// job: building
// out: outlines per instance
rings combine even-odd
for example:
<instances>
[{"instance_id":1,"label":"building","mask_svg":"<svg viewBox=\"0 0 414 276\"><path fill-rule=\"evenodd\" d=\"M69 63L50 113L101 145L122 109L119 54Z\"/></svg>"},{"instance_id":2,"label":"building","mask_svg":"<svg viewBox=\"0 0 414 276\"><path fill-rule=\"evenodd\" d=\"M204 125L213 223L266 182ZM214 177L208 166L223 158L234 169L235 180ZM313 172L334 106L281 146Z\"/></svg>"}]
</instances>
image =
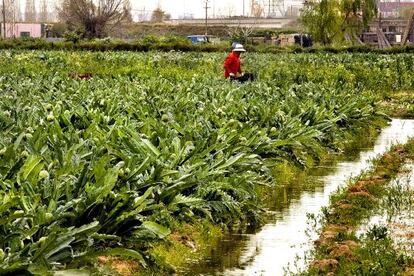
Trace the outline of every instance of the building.
<instances>
[{"instance_id":1,"label":"building","mask_svg":"<svg viewBox=\"0 0 414 276\"><path fill-rule=\"evenodd\" d=\"M38 38L42 37L42 24L38 23L6 23L6 38L27 38L29 37L34 38ZM3 23L1 23L1 30L3 33Z\"/></svg>"},{"instance_id":2,"label":"building","mask_svg":"<svg viewBox=\"0 0 414 276\"><path fill-rule=\"evenodd\" d=\"M382 18L397 18L401 17L404 10L414 10L414 2L380 2L379 5L379 10Z\"/></svg>"},{"instance_id":3,"label":"building","mask_svg":"<svg viewBox=\"0 0 414 276\"><path fill-rule=\"evenodd\" d=\"M413 20L395 19L387 18L389 19L383 19L380 21L376 20L371 23L368 28L361 36L361 40L368 45L377 46L380 48L386 48L391 46L404 44L406 43L410 44L414 42L414 37Z\"/></svg>"},{"instance_id":4,"label":"building","mask_svg":"<svg viewBox=\"0 0 414 276\"><path fill-rule=\"evenodd\" d=\"M363 43L381 48L385 48L398 45L410 44L414 42L414 2L379 2L380 18L370 23L369 26L361 36L360 38Z\"/></svg>"}]
</instances>

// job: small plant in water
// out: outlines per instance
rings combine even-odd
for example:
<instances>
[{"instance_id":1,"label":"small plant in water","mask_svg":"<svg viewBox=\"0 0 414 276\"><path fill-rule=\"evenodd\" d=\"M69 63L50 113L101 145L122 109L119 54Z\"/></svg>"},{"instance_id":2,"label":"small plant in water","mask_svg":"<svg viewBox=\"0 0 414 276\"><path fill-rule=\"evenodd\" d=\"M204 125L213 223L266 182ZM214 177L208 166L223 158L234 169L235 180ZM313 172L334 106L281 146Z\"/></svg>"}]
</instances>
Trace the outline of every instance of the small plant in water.
<instances>
[{"instance_id":1,"label":"small plant in water","mask_svg":"<svg viewBox=\"0 0 414 276\"><path fill-rule=\"evenodd\" d=\"M388 231L387 227L383 226L380 226L374 225L368 230L366 235L368 239L376 241L377 240L382 240L387 238L388 236Z\"/></svg>"}]
</instances>

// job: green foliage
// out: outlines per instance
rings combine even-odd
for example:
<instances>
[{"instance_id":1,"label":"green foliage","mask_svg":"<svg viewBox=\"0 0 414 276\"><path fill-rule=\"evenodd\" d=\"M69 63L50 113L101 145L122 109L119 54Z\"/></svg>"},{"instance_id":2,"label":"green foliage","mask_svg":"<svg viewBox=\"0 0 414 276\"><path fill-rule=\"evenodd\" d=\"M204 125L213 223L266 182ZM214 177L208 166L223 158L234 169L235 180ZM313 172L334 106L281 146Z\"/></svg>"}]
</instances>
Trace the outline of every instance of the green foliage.
<instances>
[{"instance_id":1,"label":"green foliage","mask_svg":"<svg viewBox=\"0 0 414 276\"><path fill-rule=\"evenodd\" d=\"M410 91L395 91L386 94L382 103L385 112L390 115L394 117L414 118L414 92Z\"/></svg>"},{"instance_id":2,"label":"green foliage","mask_svg":"<svg viewBox=\"0 0 414 276\"><path fill-rule=\"evenodd\" d=\"M67 30L67 27L65 23L53 23L49 31L48 36L52 37L56 37L60 38L63 37L63 36Z\"/></svg>"},{"instance_id":3,"label":"green foliage","mask_svg":"<svg viewBox=\"0 0 414 276\"><path fill-rule=\"evenodd\" d=\"M301 16L301 19L307 31L311 34L315 41L322 43L324 45L328 45L336 42L340 42L344 40L353 41L359 34L363 28L368 26L369 22L377 15L377 8L376 1L372 0L366 0L362 1L358 0L330 0L314 1L312 0L307 2Z\"/></svg>"},{"instance_id":4,"label":"green foliage","mask_svg":"<svg viewBox=\"0 0 414 276\"><path fill-rule=\"evenodd\" d=\"M301 19L308 32L309 32L314 40L323 44L324 45L330 44L337 38L341 35L341 18L337 0L322 0L320 1L310 1L305 7L302 13Z\"/></svg>"},{"instance_id":5,"label":"green foliage","mask_svg":"<svg viewBox=\"0 0 414 276\"><path fill-rule=\"evenodd\" d=\"M143 266L153 261L147 254L153 242L164 239L178 222L192 222L196 219L207 219L218 225L259 224L262 210L257 187L276 185L270 170L278 164L287 163L303 168L308 165L308 160L316 160L328 149L336 150L347 132L358 126L383 118L377 111L375 91L411 87L413 80L408 65L413 56L341 55L271 55L253 54L245 56L245 67L258 73L258 81L242 86L222 79L222 62L226 55L198 53L59 52L23 51L2 51L0 71L0 155L0 247L4 254L0 267L0 273L22 271L46 271L65 268L71 264L109 253L136 258ZM402 75L399 82L395 82L397 59ZM81 79L86 72L89 79Z\"/></svg>"},{"instance_id":6,"label":"green foliage","mask_svg":"<svg viewBox=\"0 0 414 276\"><path fill-rule=\"evenodd\" d=\"M400 275L408 268L412 266L412 257L401 247L401 243L395 235L392 239L388 227L397 224L399 214L410 214L412 207L412 193L407 184L401 185L398 179L395 183L390 183L402 169L405 163L411 156L413 139L403 146L399 145L392 147L390 151L374 161L373 170L358 177L347 187L343 187L331 196L331 202L329 207L322 210L323 214L321 221L325 226L323 231L327 233L337 228L334 239L330 240L322 240L324 234L320 235L322 242L312 254L320 263L327 259L335 258L337 265L328 269L338 275ZM388 226L377 225L371 226L363 235L359 234L358 226L364 223L373 214L387 216L388 225ZM317 275L321 267L311 265L309 269L304 275ZM333 247L344 244L343 253L335 256ZM339 230L338 226L343 228Z\"/></svg>"},{"instance_id":7,"label":"green foliage","mask_svg":"<svg viewBox=\"0 0 414 276\"><path fill-rule=\"evenodd\" d=\"M341 0L341 10L343 15L344 21L342 29L344 30L344 34L350 36L348 37L358 36L360 32L363 28L368 26L371 21L377 14L377 2L373 0L356 1L354 0Z\"/></svg>"},{"instance_id":8,"label":"green foliage","mask_svg":"<svg viewBox=\"0 0 414 276\"><path fill-rule=\"evenodd\" d=\"M84 34L80 31L67 31L63 33L63 37L66 42L71 42L76 44L77 43L82 39L83 35Z\"/></svg>"},{"instance_id":9,"label":"green foliage","mask_svg":"<svg viewBox=\"0 0 414 276\"><path fill-rule=\"evenodd\" d=\"M120 40L104 39L87 40L81 39L79 41L76 35L73 40L68 37L68 41L50 42L43 39L24 39L0 40L0 49L27 50L56 50L99 51L122 51L145 52L152 50L166 52L174 51L189 52L228 52L230 49L230 42L215 44L211 43L195 45L190 43L186 39L168 36L166 37L157 37L151 36L138 40L132 42L128 42ZM334 46L326 45L322 46L318 45L308 48L302 48L297 46L291 47L282 47L264 44L252 45L246 45L248 52L272 54L306 53L315 54L338 53L366 53L387 54L414 53L414 46L395 46L391 48L383 49L374 48L367 45L339 46ZM76 33L82 38L82 32Z\"/></svg>"},{"instance_id":10,"label":"green foliage","mask_svg":"<svg viewBox=\"0 0 414 276\"><path fill-rule=\"evenodd\" d=\"M394 249L393 242L388 236L386 227L374 225L362 239L363 246L355 251L355 261L343 262L337 272L338 275L344 275L348 274L357 275L398 275L403 273L403 268L409 264L409 259L404 255Z\"/></svg>"}]
</instances>

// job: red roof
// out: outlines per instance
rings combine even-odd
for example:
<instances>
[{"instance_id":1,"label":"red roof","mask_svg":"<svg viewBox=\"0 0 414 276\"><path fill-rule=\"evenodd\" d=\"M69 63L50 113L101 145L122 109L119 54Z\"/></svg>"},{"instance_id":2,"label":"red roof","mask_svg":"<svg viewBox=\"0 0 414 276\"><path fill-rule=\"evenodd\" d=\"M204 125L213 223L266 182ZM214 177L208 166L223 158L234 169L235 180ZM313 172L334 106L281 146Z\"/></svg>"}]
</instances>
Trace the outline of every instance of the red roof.
<instances>
[{"instance_id":1,"label":"red roof","mask_svg":"<svg viewBox=\"0 0 414 276\"><path fill-rule=\"evenodd\" d=\"M398 12L399 9L408 8L414 8L414 2L380 2L379 4L380 12L384 12L389 13L394 12Z\"/></svg>"}]
</instances>

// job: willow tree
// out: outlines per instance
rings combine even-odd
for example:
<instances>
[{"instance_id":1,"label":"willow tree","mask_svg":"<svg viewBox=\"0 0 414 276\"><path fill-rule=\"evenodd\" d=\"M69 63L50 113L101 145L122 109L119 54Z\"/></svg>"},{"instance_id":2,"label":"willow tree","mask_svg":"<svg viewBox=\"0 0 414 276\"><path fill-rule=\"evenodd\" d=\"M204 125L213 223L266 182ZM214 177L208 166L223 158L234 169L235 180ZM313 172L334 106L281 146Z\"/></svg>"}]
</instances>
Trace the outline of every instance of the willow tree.
<instances>
[{"instance_id":1,"label":"willow tree","mask_svg":"<svg viewBox=\"0 0 414 276\"><path fill-rule=\"evenodd\" d=\"M346 39L348 40L352 40L352 38L356 38L359 33L376 17L377 13L377 7L376 0L341 0L341 7L343 19L342 30Z\"/></svg>"},{"instance_id":2,"label":"willow tree","mask_svg":"<svg viewBox=\"0 0 414 276\"><path fill-rule=\"evenodd\" d=\"M302 23L309 33L313 36L314 40L325 45L330 44L335 41L350 40L358 39L357 36L369 23L377 15L377 9L376 0L310 0L305 3L302 15Z\"/></svg>"},{"instance_id":3,"label":"willow tree","mask_svg":"<svg viewBox=\"0 0 414 276\"><path fill-rule=\"evenodd\" d=\"M71 26L82 27L85 33L85 36L90 38L95 37L102 37L106 35L107 27L111 25L116 25L129 16L128 11L125 7L128 5L129 1L125 0L63 0L62 6L59 10L59 17Z\"/></svg>"},{"instance_id":4,"label":"willow tree","mask_svg":"<svg viewBox=\"0 0 414 276\"><path fill-rule=\"evenodd\" d=\"M302 13L301 20L303 24L307 30L312 36L314 40L323 44L331 44L340 33L341 31L341 12L338 6L337 0L310 0L305 3Z\"/></svg>"}]
</instances>

